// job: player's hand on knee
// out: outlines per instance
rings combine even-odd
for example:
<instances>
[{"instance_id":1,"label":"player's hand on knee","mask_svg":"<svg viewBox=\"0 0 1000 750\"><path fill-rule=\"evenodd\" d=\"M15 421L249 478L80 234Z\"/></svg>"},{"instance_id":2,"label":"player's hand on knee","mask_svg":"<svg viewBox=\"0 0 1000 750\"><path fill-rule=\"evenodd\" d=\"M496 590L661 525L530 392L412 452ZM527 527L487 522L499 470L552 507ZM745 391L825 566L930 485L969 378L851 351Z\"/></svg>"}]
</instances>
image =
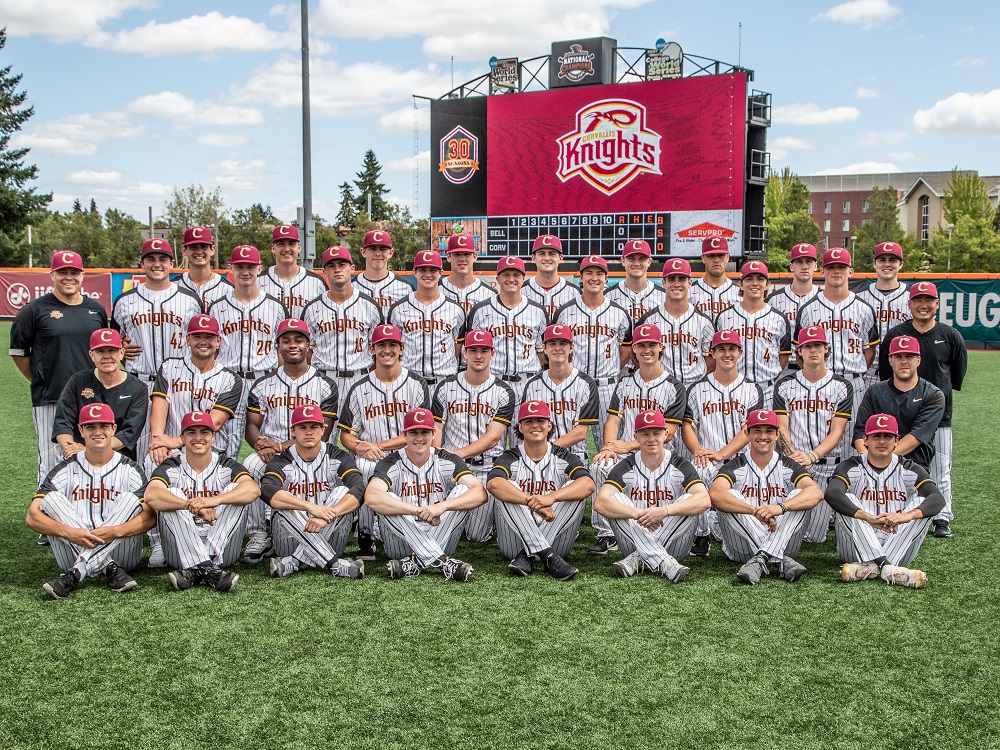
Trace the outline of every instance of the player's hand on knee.
<instances>
[{"instance_id":1,"label":"player's hand on knee","mask_svg":"<svg viewBox=\"0 0 1000 750\"><path fill-rule=\"evenodd\" d=\"M63 447L63 458L69 458L86 449L85 446L75 442L71 442Z\"/></svg>"},{"instance_id":2,"label":"player's hand on knee","mask_svg":"<svg viewBox=\"0 0 1000 750\"><path fill-rule=\"evenodd\" d=\"M138 358L142 352L142 348L140 345L131 343L128 339L123 339L124 359L127 360L132 360Z\"/></svg>"},{"instance_id":3,"label":"player's hand on knee","mask_svg":"<svg viewBox=\"0 0 1000 750\"><path fill-rule=\"evenodd\" d=\"M440 522L440 517L445 509L440 503L434 503L427 506L422 506L417 513L417 518L422 521L436 525Z\"/></svg>"},{"instance_id":4,"label":"player's hand on knee","mask_svg":"<svg viewBox=\"0 0 1000 750\"><path fill-rule=\"evenodd\" d=\"M550 507L543 507L536 511L535 512L546 522L550 523L554 521L556 517L555 510Z\"/></svg>"},{"instance_id":5,"label":"player's hand on knee","mask_svg":"<svg viewBox=\"0 0 1000 750\"><path fill-rule=\"evenodd\" d=\"M326 520L314 517L308 519L304 527L304 531L311 533L317 533L323 530L329 524Z\"/></svg>"},{"instance_id":6,"label":"player's hand on knee","mask_svg":"<svg viewBox=\"0 0 1000 750\"><path fill-rule=\"evenodd\" d=\"M93 529L90 533L99 538L102 539L102 543L106 544L121 536L116 527L103 526Z\"/></svg>"},{"instance_id":7,"label":"player's hand on knee","mask_svg":"<svg viewBox=\"0 0 1000 750\"><path fill-rule=\"evenodd\" d=\"M88 529L83 529L73 528L66 534L65 538L74 545L88 549L92 549L97 546L105 543L103 539Z\"/></svg>"},{"instance_id":8,"label":"player's hand on knee","mask_svg":"<svg viewBox=\"0 0 1000 750\"><path fill-rule=\"evenodd\" d=\"M208 507L191 512L195 515L210 525L214 525L214 523L217 519L217 513L215 508Z\"/></svg>"},{"instance_id":9,"label":"player's hand on knee","mask_svg":"<svg viewBox=\"0 0 1000 750\"><path fill-rule=\"evenodd\" d=\"M308 511L309 514L314 518L320 519L324 521L324 526L338 517L334 507L325 505L312 504Z\"/></svg>"},{"instance_id":10,"label":"player's hand on knee","mask_svg":"<svg viewBox=\"0 0 1000 750\"><path fill-rule=\"evenodd\" d=\"M149 451L151 459L154 464L158 465L164 461L169 457L170 451L163 447L155 447L151 445Z\"/></svg>"},{"instance_id":11,"label":"player's hand on knee","mask_svg":"<svg viewBox=\"0 0 1000 750\"><path fill-rule=\"evenodd\" d=\"M609 448L605 447L595 455L593 463L596 464L606 465L618 461L618 454Z\"/></svg>"}]
</instances>

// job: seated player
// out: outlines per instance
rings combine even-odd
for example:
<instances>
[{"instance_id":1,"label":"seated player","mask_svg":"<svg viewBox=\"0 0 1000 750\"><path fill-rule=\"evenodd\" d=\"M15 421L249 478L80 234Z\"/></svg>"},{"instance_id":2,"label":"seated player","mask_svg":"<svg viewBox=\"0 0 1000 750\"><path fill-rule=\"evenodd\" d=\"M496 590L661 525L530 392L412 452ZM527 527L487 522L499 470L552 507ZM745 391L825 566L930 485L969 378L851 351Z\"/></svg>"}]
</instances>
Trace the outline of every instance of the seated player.
<instances>
[{"instance_id":1,"label":"seated player","mask_svg":"<svg viewBox=\"0 0 1000 750\"><path fill-rule=\"evenodd\" d=\"M736 575L739 581L753 585L769 574L769 563L777 563L780 577L789 582L796 582L807 570L792 558L801 545L808 512L822 499L822 492L803 467L774 450L778 435L778 423L775 411L754 410L748 416L746 428L749 439L749 450L722 466L710 488L711 503L717 509L723 543L723 552L729 559L743 564Z\"/></svg>"},{"instance_id":2,"label":"seated player","mask_svg":"<svg viewBox=\"0 0 1000 750\"><path fill-rule=\"evenodd\" d=\"M157 511L161 543L166 564L174 569L167 575L175 590L182 591L202 583L222 593L232 591L240 576L225 569L236 563L247 526L248 506L260 496L260 490L243 465L211 449L216 434L211 413L205 412L190 412L183 417L180 434L182 449L178 455L169 457L154 470L147 493L149 505Z\"/></svg>"},{"instance_id":3,"label":"seated player","mask_svg":"<svg viewBox=\"0 0 1000 750\"><path fill-rule=\"evenodd\" d=\"M336 577L359 579L364 576L364 562L343 559L343 552L350 534L353 515L363 501L364 484L352 457L333 442L325 442L326 427L323 409L313 403L294 408L290 421L293 444L276 456L267 466L261 483L262 497L272 508L272 534L277 555L270 560L271 577L286 577L298 571L302 565L326 570Z\"/></svg>"},{"instance_id":4,"label":"seated player","mask_svg":"<svg viewBox=\"0 0 1000 750\"><path fill-rule=\"evenodd\" d=\"M944 506L944 498L925 469L911 459L900 457L894 453L899 441L897 420L891 415L877 414L867 418L863 441L866 452L841 463L830 480L826 492L826 500L836 513L836 534L838 554L844 562L841 572L842 581L858 581L880 578L888 584L922 589L926 584L928 575L923 571L906 567L914 560L927 533L932 519Z\"/></svg>"},{"instance_id":5,"label":"seated player","mask_svg":"<svg viewBox=\"0 0 1000 750\"><path fill-rule=\"evenodd\" d=\"M666 425L662 412L650 410L637 414L634 435L640 446L640 452L630 454L613 468L594 501L595 509L607 518L620 548L626 555L612 566L621 577L631 577L644 570L655 572L675 583L683 581L690 569L680 563L690 551L698 517L711 506L706 486L691 463L665 449Z\"/></svg>"},{"instance_id":6,"label":"seated player","mask_svg":"<svg viewBox=\"0 0 1000 750\"><path fill-rule=\"evenodd\" d=\"M62 599L70 595L85 577L101 574L106 575L109 588L116 592L126 592L138 585L127 573L137 566L142 556L142 535L156 523L155 513L140 499L146 481L136 464L113 449L113 440L116 427L111 407L100 402L85 406L79 413L78 424L85 448L57 464L44 479L29 507L26 522L29 529L48 538L57 563L64 573L42 587L53 599Z\"/></svg>"},{"instance_id":7,"label":"seated player","mask_svg":"<svg viewBox=\"0 0 1000 750\"><path fill-rule=\"evenodd\" d=\"M595 490L594 482L580 458L568 449L553 445L548 439L553 429L549 407L544 401L525 401L518 410L517 430L523 442L520 446L507 451L498 458L489 474L487 487L496 500L496 521L499 546L504 557L509 561L508 570L515 575L526 576L532 572L534 561L541 562L549 575L561 581L570 580L579 570L565 560L579 532L586 500Z\"/></svg>"},{"instance_id":8,"label":"seated player","mask_svg":"<svg viewBox=\"0 0 1000 750\"><path fill-rule=\"evenodd\" d=\"M430 568L441 570L446 580L467 581L473 571L472 565L451 556L459 541L470 511L486 502L486 490L468 469L464 460L446 451L432 447L435 434L433 414L427 408L416 408L406 412L402 431L406 446L379 460L365 493L365 502L377 514L382 530L382 539L390 559L387 566L392 580L415 576Z\"/></svg>"}]
</instances>

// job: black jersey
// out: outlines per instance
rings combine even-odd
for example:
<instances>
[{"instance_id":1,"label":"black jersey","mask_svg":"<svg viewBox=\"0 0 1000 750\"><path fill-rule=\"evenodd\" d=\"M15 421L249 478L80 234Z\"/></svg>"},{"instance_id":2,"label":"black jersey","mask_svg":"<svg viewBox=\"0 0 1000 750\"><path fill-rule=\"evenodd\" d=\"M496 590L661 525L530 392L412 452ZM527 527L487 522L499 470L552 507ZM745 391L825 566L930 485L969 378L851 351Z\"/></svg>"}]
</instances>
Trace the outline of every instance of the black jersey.
<instances>
[{"instance_id":1,"label":"black jersey","mask_svg":"<svg viewBox=\"0 0 1000 750\"><path fill-rule=\"evenodd\" d=\"M888 414L896 417L901 437L912 434L921 444L905 456L927 469L935 453L934 436L944 412L945 400L941 390L921 377L914 388L904 392L897 389L892 380L874 383L867 391L857 412L852 442L863 437L866 420L874 414Z\"/></svg>"},{"instance_id":2,"label":"black jersey","mask_svg":"<svg viewBox=\"0 0 1000 750\"><path fill-rule=\"evenodd\" d=\"M117 427L115 435L123 445L121 453L132 460L136 460L136 443L146 426L149 398L148 385L131 374L127 374L123 382L109 389L104 387L99 378L95 376L93 367L75 373L66 384L58 402L54 419L52 439L61 434L72 435L74 441L80 444L84 442L77 423L79 413L84 406L94 403L107 403L112 409Z\"/></svg>"}]
</instances>

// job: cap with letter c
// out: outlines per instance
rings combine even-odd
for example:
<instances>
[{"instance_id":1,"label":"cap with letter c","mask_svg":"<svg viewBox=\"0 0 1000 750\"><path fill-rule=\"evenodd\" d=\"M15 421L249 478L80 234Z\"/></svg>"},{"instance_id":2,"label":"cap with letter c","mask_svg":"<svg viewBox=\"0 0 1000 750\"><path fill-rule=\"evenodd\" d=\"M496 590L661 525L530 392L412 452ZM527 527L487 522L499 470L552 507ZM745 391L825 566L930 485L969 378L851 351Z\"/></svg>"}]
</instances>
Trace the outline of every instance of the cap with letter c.
<instances>
[{"instance_id":1,"label":"cap with letter c","mask_svg":"<svg viewBox=\"0 0 1000 750\"><path fill-rule=\"evenodd\" d=\"M71 268L83 271L83 263L81 255L72 251L58 251L52 256L50 267L51 272L66 268Z\"/></svg>"},{"instance_id":2,"label":"cap with letter c","mask_svg":"<svg viewBox=\"0 0 1000 750\"><path fill-rule=\"evenodd\" d=\"M261 259L259 251L256 247L249 245L238 245L233 248L230 260L230 264L244 264L261 265Z\"/></svg>"},{"instance_id":3,"label":"cap with letter c","mask_svg":"<svg viewBox=\"0 0 1000 750\"><path fill-rule=\"evenodd\" d=\"M750 411L746 424L747 429L758 426L769 426L778 427L777 414L773 411L762 409Z\"/></svg>"},{"instance_id":4,"label":"cap with letter c","mask_svg":"<svg viewBox=\"0 0 1000 750\"><path fill-rule=\"evenodd\" d=\"M186 246L197 244L213 244L213 237L210 229L203 226L190 227L185 229L183 237L183 245Z\"/></svg>"},{"instance_id":5,"label":"cap with letter c","mask_svg":"<svg viewBox=\"0 0 1000 750\"><path fill-rule=\"evenodd\" d=\"M438 252L431 250L425 250L416 253L413 264L414 270L428 267L433 268L442 269L443 265L441 256Z\"/></svg>"},{"instance_id":6,"label":"cap with letter c","mask_svg":"<svg viewBox=\"0 0 1000 750\"><path fill-rule=\"evenodd\" d=\"M536 238L533 243L531 253L533 254L538 250L543 248L557 250L561 255L563 252L563 247L560 239L554 235L544 234Z\"/></svg>"},{"instance_id":7,"label":"cap with letter c","mask_svg":"<svg viewBox=\"0 0 1000 750\"><path fill-rule=\"evenodd\" d=\"M409 410L404 414L403 432L420 429L423 430L435 430L433 415L430 410L422 407Z\"/></svg>"},{"instance_id":8,"label":"cap with letter c","mask_svg":"<svg viewBox=\"0 0 1000 750\"><path fill-rule=\"evenodd\" d=\"M215 429L213 421L209 412L203 411L194 411L188 413L183 416L181 424L181 433L193 427L208 427L214 431Z\"/></svg>"},{"instance_id":9,"label":"cap with letter c","mask_svg":"<svg viewBox=\"0 0 1000 750\"><path fill-rule=\"evenodd\" d=\"M651 250L649 244L644 240L633 239L626 242L622 251L622 256L625 257L636 254L641 254L647 257L651 257Z\"/></svg>"},{"instance_id":10,"label":"cap with letter c","mask_svg":"<svg viewBox=\"0 0 1000 750\"><path fill-rule=\"evenodd\" d=\"M78 425L93 424L115 424L115 417L112 408L108 404L99 402L85 405L80 409L78 420Z\"/></svg>"},{"instance_id":11,"label":"cap with letter c","mask_svg":"<svg viewBox=\"0 0 1000 750\"><path fill-rule=\"evenodd\" d=\"M645 429L666 429L666 423L663 413L658 410L646 410L640 412L636 415L634 432L638 432Z\"/></svg>"},{"instance_id":12,"label":"cap with letter c","mask_svg":"<svg viewBox=\"0 0 1000 750\"><path fill-rule=\"evenodd\" d=\"M107 328L103 328L94 331L91 335L90 340L90 351L106 347L122 349L122 341L119 332L113 329Z\"/></svg>"},{"instance_id":13,"label":"cap with letter c","mask_svg":"<svg viewBox=\"0 0 1000 750\"><path fill-rule=\"evenodd\" d=\"M929 296L934 298L938 298L938 291L936 285L932 282L916 282L910 286L909 293L909 297L911 300L915 297L920 296Z\"/></svg>"},{"instance_id":14,"label":"cap with letter c","mask_svg":"<svg viewBox=\"0 0 1000 750\"><path fill-rule=\"evenodd\" d=\"M324 416L320 407L315 404L304 404L294 408L290 423L292 427L301 424L324 424Z\"/></svg>"},{"instance_id":15,"label":"cap with letter c","mask_svg":"<svg viewBox=\"0 0 1000 750\"><path fill-rule=\"evenodd\" d=\"M592 267L597 267L602 269L606 272L608 272L609 268L607 261L603 257L595 255L591 255L585 257L580 263L580 269L581 274L585 269Z\"/></svg>"},{"instance_id":16,"label":"cap with letter c","mask_svg":"<svg viewBox=\"0 0 1000 750\"><path fill-rule=\"evenodd\" d=\"M289 240L297 242L300 240L299 232L295 225L281 224L274 227L272 231L272 243L283 240Z\"/></svg>"},{"instance_id":17,"label":"cap with letter c","mask_svg":"<svg viewBox=\"0 0 1000 750\"><path fill-rule=\"evenodd\" d=\"M154 238L145 241L142 246L140 254L140 259L144 258L148 255L155 254L163 254L173 258L173 251L169 241L164 239Z\"/></svg>"},{"instance_id":18,"label":"cap with letter c","mask_svg":"<svg viewBox=\"0 0 1000 750\"><path fill-rule=\"evenodd\" d=\"M217 319L210 315L206 314L197 314L191 318L186 329L188 334L204 333L216 335L221 335L221 329Z\"/></svg>"},{"instance_id":19,"label":"cap with letter c","mask_svg":"<svg viewBox=\"0 0 1000 750\"><path fill-rule=\"evenodd\" d=\"M543 343L548 341L559 340L573 343L573 332L570 326L563 324L553 324L546 327L543 333Z\"/></svg>"},{"instance_id":20,"label":"cap with letter c","mask_svg":"<svg viewBox=\"0 0 1000 750\"><path fill-rule=\"evenodd\" d=\"M810 343L828 343L828 339L824 328L820 326L809 326L802 329L799 333L797 344L800 347Z\"/></svg>"},{"instance_id":21,"label":"cap with letter c","mask_svg":"<svg viewBox=\"0 0 1000 750\"><path fill-rule=\"evenodd\" d=\"M901 246L897 243L889 241L880 243L875 247L874 258L888 255L889 256L895 257L902 261L903 259L903 251Z\"/></svg>"},{"instance_id":22,"label":"cap with letter c","mask_svg":"<svg viewBox=\"0 0 1000 750\"><path fill-rule=\"evenodd\" d=\"M763 275L765 278L769 278L769 271L767 267L763 262L757 261L750 261L743 264L741 271L741 279L745 278L750 275L756 274Z\"/></svg>"},{"instance_id":23,"label":"cap with letter c","mask_svg":"<svg viewBox=\"0 0 1000 750\"><path fill-rule=\"evenodd\" d=\"M662 343L662 334L659 328L654 324L642 324L634 327L632 338L632 345L645 342Z\"/></svg>"},{"instance_id":24,"label":"cap with letter c","mask_svg":"<svg viewBox=\"0 0 1000 750\"><path fill-rule=\"evenodd\" d=\"M876 434L891 434L897 436L899 433L897 420L894 416L886 414L875 414L868 418L865 425L865 436Z\"/></svg>"},{"instance_id":25,"label":"cap with letter c","mask_svg":"<svg viewBox=\"0 0 1000 750\"><path fill-rule=\"evenodd\" d=\"M281 321L277 327L275 336L275 340L280 340L281 336L286 333L293 332L298 333L310 340L310 334L308 326L303 320L296 318L289 318Z\"/></svg>"},{"instance_id":26,"label":"cap with letter c","mask_svg":"<svg viewBox=\"0 0 1000 750\"><path fill-rule=\"evenodd\" d=\"M497 265L497 274L505 270L516 270L523 274L526 274L524 261L520 258L515 256L504 256L499 259Z\"/></svg>"},{"instance_id":27,"label":"cap with letter c","mask_svg":"<svg viewBox=\"0 0 1000 750\"><path fill-rule=\"evenodd\" d=\"M889 347L889 356L897 354L913 354L920 355L920 347L917 338L910 336L897 336L891 340Z\"/></svg>"},{"instance_id":28,"label":"cap with letter c","mask_svg":"<svg viewBox=\"0 0 1000 750\"><path fill-rule=\"evenodd\" d=\"M728 344L738 346L742 348L741 338L738 330L730 329L732 330L721 330L714 333L711 343L710 350L711 350L722 344Z\"/></svg>"},{"instance_id":29,"label":"cap with letter c","mask_svg":"<svg viewBox=\"0 0 1000 750\"><path fill-rule=\"evenodd\" d=\"M833 265L841 265L852 266L852 260L850 252L844 248L834 247L824 252L823 257L823 268Z\"/></svg>"},{"instance_id":30,"label":"cap with letter c","mask_svg":"<svg viewBox=\"0 0 1000 750\"><path fill-rule=\"evenodd\" d=\"M389 324L377 325L372 333L371 342L373 345L384 341L394 341L402 343L402 339L401 330L394 325Z\"/></svg>"},{"instance_id":31,"label":"cap with letter c","mask_svg":"<svg viewBox=\"0 0 1000 750\"><path fill-rule=\"evenodd\" d=\"M815 260L817 259L817 251L814 245L807 243L800 243L792 246L790 253L790 262L803 258Z\"/></svg>"},{"instance_id":32,"label":"cap with letter c","mask_svg":"<svg viewBox=\"0 0 1000 750\"><path fill-rule=\"evenodd\" d=\"M447 252L468 253L476 253L475 242L474 237L467 233L459 233L449 237L447 244Z\"/></svg>"},{"instance_id":33,"label":"cap with letter c","mask_svg":"<svg viewBox=\"0 0 1000 750\"><path fill-rule=\"evenodd\" d=\"M491 332L486 330L478 329L467 332L463 344L464 348L477 347L475 346L494 348L494 340Z\"/></svg>"},{"instance_id":34,"label":"cap with letter c","mask_svg":"<svg viewBox=\"0 0 1000 750\"><path fill-rule=\"evenodd\" d=\"M546 402L538 400L530 400L522 403L519 408L518 413L518 422L530 419L551 419L551 414L549 406Z\"/></svg>"},{"instance_id":35,"label":"cap with letter c","mask_svg":"<svg viewBox=\"0 0 1000 750\"><path fill-rule=\"evenodd\" d=\"M728 243L725 238L716 235L705 238L702 243L702 256L720 254L729 254L729 248Z\"/></svg>"},{"instance_id":36,"label":"cap with letter c","mask_svg":"<svg viewBox=\"0 0 1000 750\"><path fill-rule=\"evenodd\" d=\"M362 244L363 248L374 246L383 246L392 249L392 239L390 233L383 230L371 230L365 234Z\"/></svg>"},{"instance_id":37,"label":"cap with letter c","mask_svg":"<svg viewBox=\"0 0 1000 750\"><path fill-rule=\"evenodd\" d=\"M686 259L680 258L668 258L663 265L662 274L664 278L671 275L682 275L690 278L692 274L690 263Z\"/></svg>"},{"instance_id":38,"label":"cap with letter c","mask_svg":"<svg viewBox=\"0 0 1000 750\"><path fill-rule=\"evenodd\" d=\"M344 261L353 263L353 259L348 248L341 246L332 246L323 251L322 264L324 268L330 263L337 261Z\"/></svg>"}]
</instances>

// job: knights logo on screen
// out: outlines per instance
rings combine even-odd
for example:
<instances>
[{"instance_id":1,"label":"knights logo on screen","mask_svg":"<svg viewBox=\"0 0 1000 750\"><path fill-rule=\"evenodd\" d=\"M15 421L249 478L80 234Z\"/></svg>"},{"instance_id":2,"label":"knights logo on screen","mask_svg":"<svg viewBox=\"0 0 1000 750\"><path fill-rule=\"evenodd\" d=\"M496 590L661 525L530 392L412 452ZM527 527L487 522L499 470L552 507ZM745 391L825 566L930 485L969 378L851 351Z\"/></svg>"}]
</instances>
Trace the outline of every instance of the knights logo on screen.
<instances>
[{"instance_id":1,"label":"knights logo on screen","mask_svg":"<svg viewBox=\"0 0 1000 750\"><path fill-rule=\"evenodd\" d=\"M637 102L621 99L610 99L592 103L576 112L576 130L559 137L559 167L556 175L564 183L578 176L609 197L643 173L660 175L661 136L646 126L647 109Z\"/></svg>"},{"instance_id":2,"label":"knights logo on screen","mask_svg":"<svg viewBox=\"0 0 1000 750\"><path fill-rule=\"evenodd\" d=\"M558 78L564 78L572 82L578 82L589 76L594 75L595 71L593 61L596 55L586 50L579 44L571 44L568 52L556 59L560 64Z\"/></svg>"},{"instance_id":3,"label":"knights logo on screen","mask_svg":"<svg viewBox=\"0 0 1000 750\"><path fill-rule=\"evenodd\" d=\"M468 181L480 169L479 162L479 145L478 138L460 126L457 126L440 140L440 159L438 169L446 179L454 184L462 184Z\"/></svg>"}]
</instances>

